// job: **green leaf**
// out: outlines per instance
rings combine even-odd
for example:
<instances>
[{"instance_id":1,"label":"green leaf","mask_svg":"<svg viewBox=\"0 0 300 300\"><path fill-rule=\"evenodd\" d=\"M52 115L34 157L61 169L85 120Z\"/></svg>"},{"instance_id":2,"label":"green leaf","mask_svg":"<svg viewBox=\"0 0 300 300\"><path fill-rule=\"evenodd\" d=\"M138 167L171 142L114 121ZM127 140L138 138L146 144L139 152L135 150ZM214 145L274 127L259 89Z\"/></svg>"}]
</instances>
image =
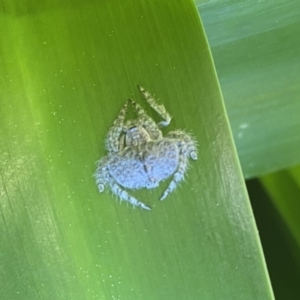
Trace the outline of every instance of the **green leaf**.
<instances>
[{"instance_id":1,"label":"green leaf","mask_svg":"<svg viewBox=\"0 0 300 300\"><path fill-rule=\"evenodd\" d=\"M300 1L253 1L249 0L243 1L237 0L215 1L197 0L198 8L201 15L216 67L237 149L245 177L250 178L292 166L300 163L300 137L299 133L300 123L300 103L299 99L300 89L299 75L300 71L299 46L300 42Z\"/></svg>"},{"instance_id":2,"label":"green leaf","mask_svg":"<svg viewBox=\"0 0 300 300\"><path fill-rule=\"evenodd\" d=\"M300 247L300 222L299 218L300 212L300 166L285 170L264 176L260 179L264 187L270 196L272 200L274 205L284 221L288 228L292 236L298 247L298 254Z\"/></svg>"},{"instance_id":3,"label":"green leaf","mask_svg":"<svg viewBox=\"0 0 300 300\"><path fill-rule=\"evenodd\" d=\"M230 131L210 53L195 6L192 1L95 1L88 4L61 1L40 3L36 1L23 2L6 0L0 26L7 34L1 35L0 120L0 191L1 195L0 244L1 278L2 296L6 299L178 299L273 299L258 236ZM158 199L167 185L167 181L154 191L137 191L131 193L153 207L151 212L134 209L124 203L119 204L110 194L99 194L92 177L95 167L94 162L106 153L103 147L106 133L127 98L132 97L145 106L135 86L139 83L156 95L175 118L164 133L179 127L193 133L199 144L199 160L191 164L186 181L162 203ZM150 115L157 120L155 114L149 111Z\"/></svg>"},{"instance_id":4,"label":"green leaf","mask_svg":"<svg viewBox=\"0 0 300 300\"><path fill-rule=\"evenodd\" d=\"M284 170L264 176L260 180L269 198L258 200L260 206L268 206L268 217L264 216L261 221L261 227L269 228L269 234L264 236L262 228L259 227L270 274L274 289L276 299L298 299L300 294L300 289L298 284L300 272L300 223L299 221L300 207L299 201L300 197L300 166ZM286 279L288 275L289 280Z\"/></svg>"},{"instance_id":5,"label":"green leaf","mask_svg":"<svg viewBox=\"0 0 300 300\"><path fill-rule=\"evenodd\" d=\"M262 178L263 186L259 180L251 180L247 182L247 186L260 236L268 269L276 300L296 299L300 299L300 288L299 284L300 270L300 256L299 245L296 239L297 234L294 234L296 228L291 226L293 218L297 213L299 218L299 205L291 199L295 197L300 197L299 190L296 194L293 188L288 191L288 186L292 187L296 183L290 176L286 176L291 170L283 172L278 172ZM294 213L288 213L286 208L289 208ZM282 192L287 189L287 193ZM279 194L274 192L279 190ZM279 201L279 205L275 204Z\"/></svg>"}]
</instances>

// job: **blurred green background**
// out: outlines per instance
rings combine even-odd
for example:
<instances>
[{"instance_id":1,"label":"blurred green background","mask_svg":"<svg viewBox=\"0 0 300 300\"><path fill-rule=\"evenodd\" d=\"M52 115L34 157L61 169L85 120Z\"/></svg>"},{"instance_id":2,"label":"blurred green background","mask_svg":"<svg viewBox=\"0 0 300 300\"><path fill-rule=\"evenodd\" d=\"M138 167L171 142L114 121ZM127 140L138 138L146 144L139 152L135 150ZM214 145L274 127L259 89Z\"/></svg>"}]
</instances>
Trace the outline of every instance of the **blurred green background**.
<instances>
[{"instance_id":1,"label":"blurred green background","mask_svg":"<svg viewBox=\"0 0 300 300\"><path fill-rule=\"evenodd\" d=\"M299 79L300 69L300 5L299 1L208 1L197 0L197 4L211 48L238 153L245 178L259 178L247 181L247 186L263 247L276 299L299 299L300 257L299 239L300 229L300 192L299 188L300 176L299 166L300 158L300 83Z\"/></svg>"}]
</instances>

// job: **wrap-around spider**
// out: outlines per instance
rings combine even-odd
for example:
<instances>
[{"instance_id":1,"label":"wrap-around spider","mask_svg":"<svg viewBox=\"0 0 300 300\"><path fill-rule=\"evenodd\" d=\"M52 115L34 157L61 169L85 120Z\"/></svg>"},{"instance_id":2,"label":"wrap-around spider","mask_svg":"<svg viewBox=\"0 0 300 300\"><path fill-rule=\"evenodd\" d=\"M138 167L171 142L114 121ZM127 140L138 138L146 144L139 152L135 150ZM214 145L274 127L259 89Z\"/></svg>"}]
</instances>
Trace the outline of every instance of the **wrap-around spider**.
<instances>
[{"instance_id":1,"label":"wrap-around spider","mask_svg":"<svg viewBox=\"0 0 300 300\"><path fill-rule=\"evenodd\" d=\"M97 162L97 169L94 175L99 191L103 192L106 185L110 188L113 194L117 195L120 199L129 202L134 206L149 210L150 207L139 201L128 193L124 188L131 189L139 189L144 188L151 189L157 187L160 182L173 175L172 180L159 200L165 199L177 186L179 182L183 179L188 166L188 159L197 160L197 153L196 142L189 134L182 130L177 130L169 132L165 137L159 128L169 125L171 118L165 109L163 105L159 105L151 94L142 87L138 86L141 93L147 102L163 119L160 123L156 124L134 100L130 99L125 103L113 125L109 130L106 139L106 147L109 153ZM137 119L125 121L125 117L129 103L132 105L137 114Z\"/></svg>"}]
</instances>

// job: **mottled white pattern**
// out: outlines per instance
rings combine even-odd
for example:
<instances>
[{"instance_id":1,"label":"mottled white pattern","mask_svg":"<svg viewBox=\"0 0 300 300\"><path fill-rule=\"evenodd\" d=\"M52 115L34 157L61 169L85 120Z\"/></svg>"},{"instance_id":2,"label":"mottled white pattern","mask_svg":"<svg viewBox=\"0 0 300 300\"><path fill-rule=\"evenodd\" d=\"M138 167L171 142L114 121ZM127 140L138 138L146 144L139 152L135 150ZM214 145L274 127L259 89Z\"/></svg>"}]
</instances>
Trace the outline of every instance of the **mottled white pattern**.
<instances>
[{"instance_id":1,"label":"mottled white pattern","mask_svg":"<svg viewBox=\"0 0 300 300\"><path fill-rule=\"evenodd\" d=\"M160 199L163 200L176 188L178 184L184 177L188 164L188 157L197 161L197 153L196 144L193 138L188 134L182 130L171 131L164 138L159 128L169 125L171 118L165 109L163 105L158 105L154 97L142 87L138 86L141 93L147 102L163 119L160 123L156 124L134 100L130 99L125 103L113 125L108 132L106 140L107 155L97 162L97 169L94 175L99 191L102 193L107 185L116 196L134 205L150 211L150 207L139 201L127 193L123 188L132 189L139 189L144 188L151 189L157 187L159 183L173 175L172 180ZM137 113L137 119L133 120L125 120L128 104L131 104Z\"/></svg>"}]
</instances>

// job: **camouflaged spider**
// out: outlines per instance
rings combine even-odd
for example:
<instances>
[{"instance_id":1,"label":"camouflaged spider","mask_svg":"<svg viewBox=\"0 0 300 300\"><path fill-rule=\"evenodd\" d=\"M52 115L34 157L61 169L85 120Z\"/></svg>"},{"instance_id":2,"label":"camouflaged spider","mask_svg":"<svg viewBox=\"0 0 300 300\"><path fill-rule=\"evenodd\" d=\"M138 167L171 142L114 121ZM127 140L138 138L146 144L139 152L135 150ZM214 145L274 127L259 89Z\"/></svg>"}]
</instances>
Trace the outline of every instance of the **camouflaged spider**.
<instances>
[{"instance_id":1,"label":"camouflaged spider","mask_svg":"<svg viewBox=\"0 0 300 300\"><path fill-rule=\"evenodd\" d=\"M182 130L177 130L170 132L164 137L159 128L169 125L171 118L165 109L163 105L158 105L156 101L152 95L142 87L138 86L141 93L147 102L164 120L156 124L134 100L130 99L125 103L113 125L108 132L106 139L106 147L108 151L107 155L97 162L97 169L94 175L99 191L103 192L106 185L108 185L112 192L122 200L129 202L134 206L149 210L151 208L127 193L123 188L134 189L139 189L144 188L151 189L157 187L161 181L165 180L173 174L172 180L160 199L161 200L165 199L177 186L180 181L184 179L184 175L188 166L188 157L197 161L197 150L195 140L188 134ZM128 104L132 105L137 114L137 119L125 121Z\"/></svg>"}]
</instances>

